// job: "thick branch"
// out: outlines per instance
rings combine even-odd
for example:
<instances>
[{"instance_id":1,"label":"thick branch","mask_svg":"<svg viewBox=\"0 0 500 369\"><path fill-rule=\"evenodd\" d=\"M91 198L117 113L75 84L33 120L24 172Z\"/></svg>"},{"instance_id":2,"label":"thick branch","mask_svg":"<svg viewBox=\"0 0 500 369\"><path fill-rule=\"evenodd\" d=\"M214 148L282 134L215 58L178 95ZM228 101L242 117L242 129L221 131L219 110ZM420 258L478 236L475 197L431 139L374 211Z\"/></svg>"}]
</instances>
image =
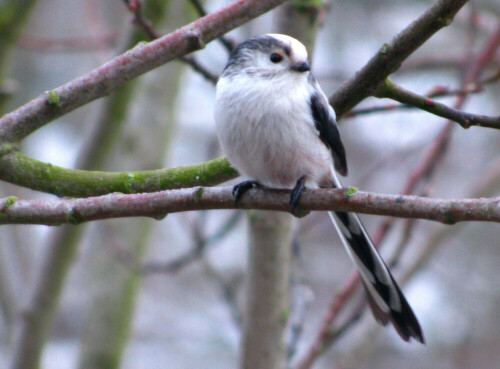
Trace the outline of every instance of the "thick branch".
<instances>
[{"instance_id":1,"label":"thick branch","mask_svg":"<svg viewBox=\"0 0 500 369\"><path fill-rule=\"evenodd\" d=\"M35 190L54 194L58 196L83 197L103 195L114 192L130 193L151 192L175 188L190 187L199 185L210 186L224 182L238 176L236 170L232 168L226 158L219 158L197 165L183 167L142 171L118 172L89 171L68 169L35 160L17 151L13 151L3 157L0 174L0 179L15 184Z\"/></svg>"},{"instance_id":2,"label":"thick branch","mask_svg":"<svg viewBox=\"0 0 500 369\"><path fill-rule=\"evenodd\" d=\"M33 224L56 225L67 223L77 224L83 222L109 218L145 216L160 219L169 213L197 210L224 209L235 209L235 204L231 186L211 188L197 187L193 188L127 195L116 194L80 199L34 200L18 200L14 198L6 198L0 201L0 224ZM329 210L344 211L409 218L425 219L450 224L462 221L479 221L500 222L500 197L475 199L442 199L410 196L379 194L358 191L354 193L351 189L320 189L303 191L299 205L302 210L313 211L324 211ZM290 190L278 189L253 189L239 203L240 208L285 211L290 211L289 202Z\"/></svg>"},{"instance_id":3,"label":"thick branch","mask_svg":"<svg viewBox=\"0 0 500 369\"><path fill-rule=\"evenodd\" d=\"M413 106L433 114L450 120L458 123L464 128L468 128L471 126L479 126L500 129L500 116L496 117L493 117L468 113L447 106L429 98L419 95L404 88L387 79L378 91L377 90L376 96L380 98L389 98L410 106Z\"/></svg>"},{"instance_id":4,"label":"thick branch","mask_svg":"<svg viewBox=\"0 0 500 369\"><path fill-rule=\"evenodd\" d=\"M132 49L90 72L38 97L0 119L0 140L4 142L16 142L47 123L91 101L110 94L115 89L131 79L183 55L201 49L204 45L227 32L281 4L285 0L239 0L216 12L208 15L167 35L149 43L141 43Z\"/></svg>"},{"instance_id":5,"label":"thick branch","mask_svg":"<svg viewBox=\"0 0 500 369\"><path fill-rule=\"evenodd\" d=\"M343 115L364 99L375 94L380 85L384 82L387 77L398 69L403 61L440 29L450 24L454 16L468 0L439 0L421 16L401 32L389 44L384 44L380 50L370 60L353 78L346 82L330 97L330 101L336 112L339 117Z\"/></svg>"}]
</instances>

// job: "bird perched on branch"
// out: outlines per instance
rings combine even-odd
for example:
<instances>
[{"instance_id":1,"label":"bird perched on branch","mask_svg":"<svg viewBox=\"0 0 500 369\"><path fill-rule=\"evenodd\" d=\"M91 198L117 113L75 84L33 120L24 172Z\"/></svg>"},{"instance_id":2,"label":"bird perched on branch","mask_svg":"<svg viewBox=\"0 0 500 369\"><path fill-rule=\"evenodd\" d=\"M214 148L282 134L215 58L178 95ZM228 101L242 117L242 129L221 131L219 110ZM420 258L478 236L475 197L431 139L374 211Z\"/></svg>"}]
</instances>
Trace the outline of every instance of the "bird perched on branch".
<instances>
[{"instance_id":1,"label":"bird perched on branch","mask_svg":"<svg viewBox=\"0 0 500 369\"><path fill-rule=\"evenodd\" d=\"M246 191L255 186L293 188L290 202L292 213L296 209L301 193L305 187L342 188L334 170L345 176L348 172L345 151L336 121L336 116L324 93L310 71L307 51L303 44L289 36L278 34L268 34L247 40L235 48L217 84L216 95L215 116L217 131L222 148L232 165L243 175L249 179L235 186L233 191L236 203ZM357 215L346 212L328 212L349 255L357 269L367 294L369 304L377 321L385 326L390 321L404 341L414 339L424 344L424 337L418 321L402 292L375 247Z\"/></svg>"}]
</instances>

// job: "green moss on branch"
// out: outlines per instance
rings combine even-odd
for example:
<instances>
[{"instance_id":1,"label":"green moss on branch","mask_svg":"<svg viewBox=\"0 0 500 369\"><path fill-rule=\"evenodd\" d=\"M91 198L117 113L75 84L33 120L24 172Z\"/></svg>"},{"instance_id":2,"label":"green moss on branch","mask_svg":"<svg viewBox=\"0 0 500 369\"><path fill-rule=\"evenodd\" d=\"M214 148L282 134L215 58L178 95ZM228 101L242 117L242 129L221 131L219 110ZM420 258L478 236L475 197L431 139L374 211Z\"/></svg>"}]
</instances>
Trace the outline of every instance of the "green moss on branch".
<instances>
[{"instance_id":1,"label":"green moss on branch","mask_svg":"<svg viewBox=\"0 0 500 369\"><path fill-rule=\"evenodd\" d=\"M48 91L47 96L49 106L50 105L59 108L61 107L59 96L56 91Z\"/></svg>"},{"instance_id":2,"label":"green moss on branch","mask_svg":"<svg viewBox=\"0 0 500 369\"><path fill-rule=\"evenodd\" d=\"M238 173L230 165L226 158L219 158L197 165L182 167L144 171L128 172L110 172L75 170L61 167L39 161L29 157L18 151L14 151L0 158L0 179L14 184L35 190L54 194L58 196L77 197L96 196L115 192L130 193L153 192L168 189L181 188L197 186L212 186L226 181L236 177Z\"/></svg>"},{"instance_id":3,"label":"green moss on branch","mask_svg":"<svg viewBox=\"0 0 500 369\"><path fill-rule=\"evenodd\" d=\"M2 212L4 211L18 201L18 198L14 196L12 196L2 199L0 199L0 212Z\"/></svg>"}]
</instances>

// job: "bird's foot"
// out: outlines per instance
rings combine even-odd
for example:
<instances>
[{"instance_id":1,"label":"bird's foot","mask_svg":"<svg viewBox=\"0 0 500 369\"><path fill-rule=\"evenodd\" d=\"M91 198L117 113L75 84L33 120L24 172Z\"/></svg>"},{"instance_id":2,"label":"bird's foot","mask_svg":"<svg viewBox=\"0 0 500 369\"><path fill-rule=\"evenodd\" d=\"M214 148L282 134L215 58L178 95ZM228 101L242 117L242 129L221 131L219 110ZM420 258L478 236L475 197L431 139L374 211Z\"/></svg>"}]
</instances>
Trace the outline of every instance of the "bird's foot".
<instances>
[{"instance_id":1,"label":"bird's foot","mask_svg":"<svg viewBox=\"0 0 500 369\"><path fill-rule=\"evenodd\" d=\"M253 180L247 180L233 186L233 190L232 193L235 199L235 203L236 207L239 207L239 202L242 196L249 190L255 187L262 187L264 186L257 181Z\"/></svg>"},{"instance_id":2,"label":"bird's foot","mask_svg":"<svg viewBox=\"0 0 500 369\"><path fill-rule=\"evenodd\" d=\"M305 189L306 175L304 175L298 179L296 184L291 194L290 201L291 212L294 216L299 217L304 216L298 212L297 209L298 203L301 195L304 189Z\"/></svg>"}]
</instances>

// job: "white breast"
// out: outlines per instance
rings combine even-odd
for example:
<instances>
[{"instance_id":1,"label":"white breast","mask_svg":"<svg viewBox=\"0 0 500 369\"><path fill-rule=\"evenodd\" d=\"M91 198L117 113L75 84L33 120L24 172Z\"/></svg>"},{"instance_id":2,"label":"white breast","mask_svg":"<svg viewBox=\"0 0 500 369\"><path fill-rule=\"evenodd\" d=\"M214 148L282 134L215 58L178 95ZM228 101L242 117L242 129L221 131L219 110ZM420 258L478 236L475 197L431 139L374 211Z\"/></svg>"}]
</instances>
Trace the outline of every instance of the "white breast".
<instances>
[{"instance_id":1,"label":"white breast","mask_svg":"<svg viewBox=\"0 0 500 369\"><path fill-rule=\"evenodd\" d=\"M284 78L275 78L271 80L261 77L243 75L221 78L217 85L215 113L217 131L223 150L234 167L241 173L268 186L279 187L293 187L300 176L307 175L307 186L319 185L330 177L332 161L330 152L319 138L313 122L309 105L310 86L307 82L307 76L303 74L288 75Z\"/></svg>"}]
</instances>

